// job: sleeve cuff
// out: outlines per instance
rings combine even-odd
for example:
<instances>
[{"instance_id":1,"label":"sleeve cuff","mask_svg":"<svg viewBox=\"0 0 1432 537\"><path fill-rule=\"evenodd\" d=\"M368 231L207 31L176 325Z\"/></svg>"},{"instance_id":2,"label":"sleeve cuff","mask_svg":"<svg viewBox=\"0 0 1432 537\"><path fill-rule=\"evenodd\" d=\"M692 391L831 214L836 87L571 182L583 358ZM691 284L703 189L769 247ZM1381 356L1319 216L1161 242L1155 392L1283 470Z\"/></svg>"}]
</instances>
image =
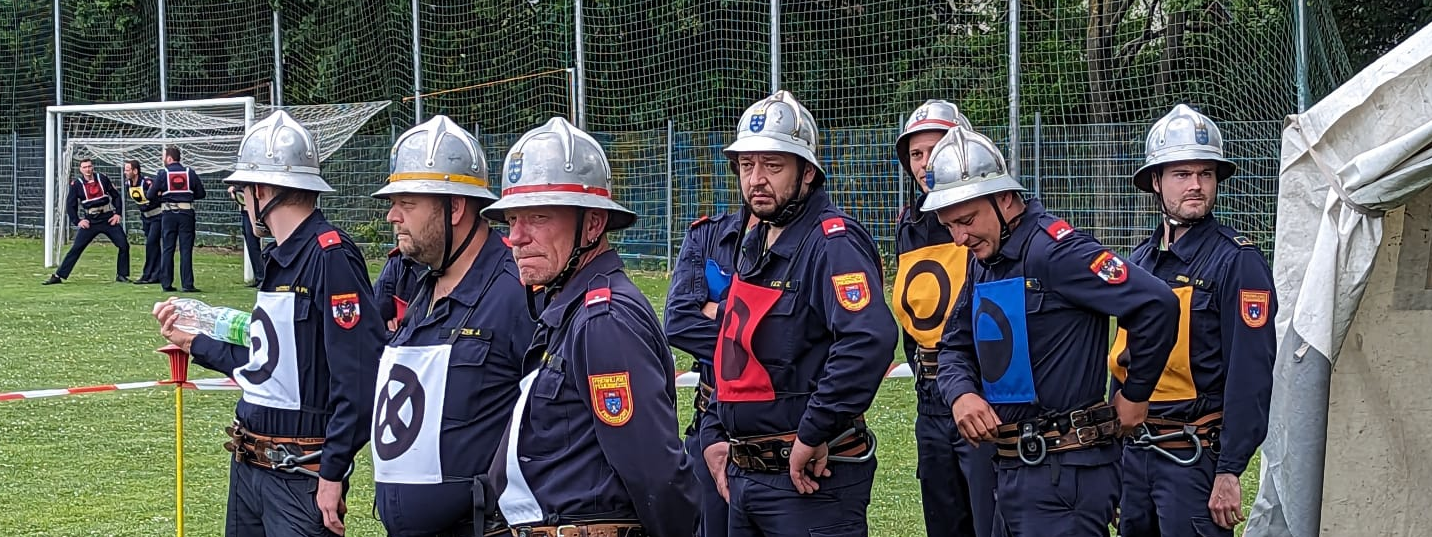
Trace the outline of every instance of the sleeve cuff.
<instances>
[{"instance_id":1,"label":"sleeve cuff","mask_svg":"<svg viewBox=\"0 0 1432 537\"><path fill-rule=\"evenodd\" d=\"M953 406L954 402L964 395L971 393L978 393L972 383L966 382L957 382L949 390L944 392L945 401L945 405L947 409Z\"/></svg>"},{"instance_id":2,"label":"sleeve cuff","mask_svg":"<svg viewBox=\"0 0 1432 537\"><path fill-rule=\"evenodd\" d=\"M1123 398L1133 403L1143 403L1148 401L1152 395L1155 385L1142 383L1125 382L1120 390Z\"/></svg>"}]
</instances>

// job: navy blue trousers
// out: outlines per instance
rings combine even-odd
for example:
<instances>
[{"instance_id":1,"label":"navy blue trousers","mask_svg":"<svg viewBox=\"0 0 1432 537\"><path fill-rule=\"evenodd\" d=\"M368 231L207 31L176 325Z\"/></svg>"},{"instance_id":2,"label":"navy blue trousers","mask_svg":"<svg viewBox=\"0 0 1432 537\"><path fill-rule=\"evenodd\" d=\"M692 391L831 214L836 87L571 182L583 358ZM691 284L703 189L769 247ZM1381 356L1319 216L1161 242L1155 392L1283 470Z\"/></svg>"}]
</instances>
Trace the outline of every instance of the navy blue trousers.
<instances>
[{"instance_id":1,"label":"navy blue trousers","mask_svg":"<svg viewBox=\"0 0 1432 537\"><path fill-rule=\"evenodd\" d=\"M180 256L180 277L183 289L195 288L192 257L196 231L195 224L195 214L191 211L176 210L162 212L162 249L161 253L159 283L164 287L172 287L175 272L174 255L177 249Z\"/></svg>"},{"instance_id":2,"label":"navy blue trousers","mask_svg":"<svg viewBox=\"0 0 1432 537\"><path fill-rule=\"evenodd\" d=\"M986 442L977 448L966 442L952 417L920 414L915 417L915 447L919 454L919 464L914 473L920 480L920 497L925 510L925 534L931 537L991 537L994 527L994 444Z\"/></svg>"},{"instance_id":3,"label":"navy blue trousers","mask_svg":"<svg viewBox=\"0 0 1432 537\"><path fill-rule=\"evenodd\" d=\"M1233 537L1233 530L1221 528L1214 523L1208 509L1217 457L1206 451L1197 464L1187 467L1180 466L1151 450L1133 448L1126 445L1122 455L1122 496L1120 502L1119 534L1130 537ZM1182 459L1191 456L1192 450L1169 450Z\"/></svg>"},{"instance_id":4,"label":"navy blue trousers","mask_svg":"<svg viewBox=\"0 0 1432 537\"><path fill-rule=\"evenodd\" d=\"M727 537L727 526L729 514L728 505L716 489L715 482L705 462L697 434L689 434L685 440L685 447L691 467L700 488L698 492L699 516L698 537Z\"/></svg>"},{"instance_id":5,"label":"navy blue trousers","mask_svg":"<svg viewBox=\"0 0 1432 537\"><path fill-rule=\"evenodd\" d=\"M150 218L142 217L142 228L144 235L144 245L145 257L140 280L157 281L160 275L160 264L162 228L161 215Z\"/></svg>"},{"instance_id":6,"label":"navy blue trousers","mask_svg":"<svg viewBox=\"0 0 1432 537\"><path fill-rule=\"evenodd\" d=\"M1120 468L1114 463L1091 466L1074 466L1066 464L1050 464L1062 458L1060 454L1051 454L1045 463L1035 466L1002 462L997 467L997 509L1008 537L1107 537L1110 533L1109 526L1113 520L1120 493Z\"/></svg>"},{"instance_id":7,"label":"navy blue trousers","mask_svg":"<svg viewBox=\"0 0 1432 537\"><path fill-rule=\"evenodd\" d=\"M97 221L91 220L88 228L78 228L73 242L55 274L62 279L68 278L83 252L92 241L100 235L106 236L118 249L118 255L116 265L116 275L126 277L130 274L129 246L122 227L118 225L111 226L105 221Z\"/></svg>"},{"instance_id":8,"label":"navy blue trousers","mask_svg":"<svg viewBox=\"0 0 1432 537\"><path fill-rule=\"evenodd\" d=\"M417 485L384 483L376 483L375 500L380 518L390 537L426 537L438 535L476 535L473 525L473 484L469 482L459 482Z\"/></svg>"},{"instance_id":9,"label":"navy blue trousers","mask_svg":"<svg viewBox=\"0 0 1432 537\"><path fill-rule=\"evenodd\" d=\"M231 469L225 529L225 537L328 537L336 535L323 525L323 517L316 504L318 480L312 477L260 468L230 459Z\"/></svg>"},{"instance_id":10,"label":"navy blue trousers","mask_svg":"<svg viewBox=\"0 0 1432 537\"><path fill-rule=\"evenodd\" d=\"M862 463L834 463L829 468L833 476L817 480L821 488L814 493L802 495L796 492L788 474L748 473L732 465L728 467L728 485L730 500L728 535L732 537L862 537L868 536L867 514L877 461L872 460Z\"/></svg>"}]
</instances>

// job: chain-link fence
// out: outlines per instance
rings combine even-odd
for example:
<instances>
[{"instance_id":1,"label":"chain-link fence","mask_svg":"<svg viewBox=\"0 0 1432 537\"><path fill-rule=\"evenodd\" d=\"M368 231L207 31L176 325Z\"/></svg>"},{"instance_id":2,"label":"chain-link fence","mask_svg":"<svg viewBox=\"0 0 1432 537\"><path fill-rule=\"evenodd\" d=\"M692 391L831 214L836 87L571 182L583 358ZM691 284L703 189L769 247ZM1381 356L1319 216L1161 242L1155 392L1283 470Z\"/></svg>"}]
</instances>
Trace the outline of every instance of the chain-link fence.
<instances>
[{"instance_id":1,"label":"chain-link fence","mask_svg":"<svg viewBox=\"0 0 1432 537\"><path fill-rule=\"evenodd\" d=\"M1009 152L1021 178L1050 208L1120 249L1132 248L1155 222L1152 200L1133 189L1127 178L1141 162L1146 128L1176 102L1190 103L1218 121L1240 173L1218 202L1222 218L1271 249L1281 118L1295 111L1300 90L1317 99L1351 75L1332 17L1323 2L1309 5L1304 70L1298 71L1294 0L1235 2L1184 0L863 1L811 0L766 2L599 0L272 0L266 3L167 1L11 0L0 8L15 24L0 30L0 78L10 81L0 95L0 233L39 233L43 220L44 105L251 95L263 103L312 104L389 100L388 106L324 164L325 175L338 192L321 200L328 216L362 240L379 246L391 240L380 204L367 196L384 180L391 141L415 121L440 112L477 131L495 170L515 137L557 114L585 125L603 143L614 166L617 199L642 215L637 226L620 234L616 244L629 258L661 263L678 247L687 223L703 214L736 210L735 180L721 154L743 109L778 85L792 91L816 116L833 198L869 228L889 252L898 209L910 202L910 185L900 180L892 145L901 119L927 97L956 101L978 128ZM218 194L199 204L201 244L238 244L236 206ZM118 163L100 163L100 170L118 178Z\"/></svg>"}]
</instances>

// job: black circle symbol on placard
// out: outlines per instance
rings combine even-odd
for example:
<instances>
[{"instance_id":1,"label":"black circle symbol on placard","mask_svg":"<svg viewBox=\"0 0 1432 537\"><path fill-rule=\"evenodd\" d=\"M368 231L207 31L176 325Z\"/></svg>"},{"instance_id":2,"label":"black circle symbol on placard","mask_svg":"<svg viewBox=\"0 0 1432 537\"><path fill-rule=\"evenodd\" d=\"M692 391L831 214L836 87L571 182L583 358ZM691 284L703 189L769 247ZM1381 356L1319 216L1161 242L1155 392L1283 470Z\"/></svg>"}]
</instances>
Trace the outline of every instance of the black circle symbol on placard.
<instances>
[{"instance_id":1,"label":"black circle symbol on placard","mask_svg":"<svg viewBox=\"0 0 1432 537\"><path fill-rule=\"evenodd\" d=\"M915 329L923 331L938 329L946 320L944 315L948 309L951 298L951 282L948 274L942 265L934 260L925 259L917 262L911 267L904 280L904 292L901 297L901 307L911 320ZM936 278L939 295L935 308L927 317L918 316L909 301L913 281L921 274L930 274Z\"/></svg>"},{"instance_id":2,"label":"black circle symbol on placard","mask_svg":"<svg viewBox=\"0 0 1432 537\"><path fill-rule=\"evenodd\" d=\"M983 379L990 383L996 383L1003 377L1010 365L1013 352L1013 340L1012 327L1006 314L998 304L982 296L974 317L976 326L981 326L986 319L998 330L998 334L976 333L976 349Z\"/></svg>"},{"instance_id":3,"label":"black circle symbol on placard","mask_svg":"<svg viewBox=\"0 0 1432 537\"><path fill-rule=\"evenodd\" d=\"M741 335L745 332L750 315L749 307L742 298L733 294L728 298L729 304L725 321L722 326L721 333L721 357L720 372L722 380L736 380L742 376L749 360L749 354L739 343Z\"/></svg>"},{"instance_id":4,"label":"black circle symbol on placard","mask_svg":"<svg viewBox=\"0 0 1432 537\"><path fill-rule=\"evenodd\" d=\"M374 412L373 437L375 452L382 460L391 460L405 453L417 440L422 426L425 408L425 394L417 374L411 369L400 364L393 364L387 383L379 388L380 392ZM406 423L402 420L401 411L405 405L411 405L411 418ZM391 393L390 387L394 382L402 385L396 393ZM385 441L385 429L394 439L390 442Z\"/></svg>"},{"instance_id":5,"label":"black circle symbol on placard","mask_svg":"<svg viewBox=\"0 0 1432 537\"><path fill-rule=\"evenodd\" d=\"M280 349L278 345L278 338L272 318L262 307L255 309L251 317L252 322L251 327L256 325L261 327L262 338L251 329L250 346L252 354L267 354L265 360L258 370L241 370L240 374L244 376L247 381L255 385L262 384L271 378L279 362L280 356Z\"/></svg>"}]
</instances>

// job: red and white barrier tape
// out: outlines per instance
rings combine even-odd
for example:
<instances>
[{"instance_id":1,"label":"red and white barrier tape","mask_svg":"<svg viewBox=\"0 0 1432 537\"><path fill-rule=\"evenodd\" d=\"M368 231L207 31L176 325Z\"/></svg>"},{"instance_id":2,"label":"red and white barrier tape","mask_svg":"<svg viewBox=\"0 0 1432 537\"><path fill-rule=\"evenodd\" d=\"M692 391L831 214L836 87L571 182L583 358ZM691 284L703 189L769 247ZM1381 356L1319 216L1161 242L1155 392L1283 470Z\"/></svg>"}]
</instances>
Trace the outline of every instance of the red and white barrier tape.
<instances>
[{"instance_id":1,"label":"red and white barrier tape","mask_svg":"<svg viewBox=\"0 0 1432 537\"><path fill-rule=\"evenodd\" d=\"M147 388L168 385L159 381L136 382L56 389L48 389L0 393L0 401L51 397L91 393ZM240 388L229 378L209 378L185 383L186 388L201 390L237 390ZM693 388L698 384L699 374L688 371L678 374L675 381L677 387ZM889 367L884 378L908 378L912 376L907 363L897 363Z\"/></svg>"},{"instance_id":2,"label":"red and white barrier tape","mask_svg":"<svg viewBox=\"0 0 1432 537\"><path fill-rule=\"evenodd\" d=\"M29 399L91 393L147 388L168 385L159 381L136 382L57 389L48 389L0 393L0 401L24 399ZM215 379L201 379L185 383L186 388L202 390L239 390L238 386L229 378L217 378Z\"/></svg>"}]
</instances>

